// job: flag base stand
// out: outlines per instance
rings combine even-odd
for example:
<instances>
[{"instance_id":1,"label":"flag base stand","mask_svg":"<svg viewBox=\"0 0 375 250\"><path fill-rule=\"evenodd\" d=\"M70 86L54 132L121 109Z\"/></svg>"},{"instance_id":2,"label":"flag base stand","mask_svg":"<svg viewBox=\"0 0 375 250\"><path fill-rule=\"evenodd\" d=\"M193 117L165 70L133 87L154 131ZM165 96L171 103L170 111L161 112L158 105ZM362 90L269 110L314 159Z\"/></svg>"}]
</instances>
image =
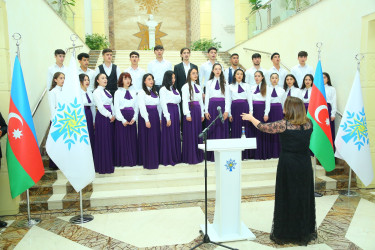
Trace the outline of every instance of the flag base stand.
<instances>
[{"instance_id":1,"label":"flag base stand","mask_svg":"<svg viewBox=\"0 0 375 250\"><path fill-rule=\"evenodd\" d=\"M348 186L348 190L346 191L340 191L339 193L342 195L349 197L355 197L360 195L356 192L350 190L351 185L351 181L352 177L351 175L352 171L350 167L349 169L349 173Z\"/></svg>"},{"instance_id":2,"label":"flag base stand","mask_svg":"<svg viewBox=\"0 0 375 250\"><path fill-rule=\"evenodd\" d=\"M22 220L17 223L16 226L17 227L25 228L26 227L30 228L37 224L41 222L41 219L33 218L31 218L30 209L30 202L29 193L29 189L26 190L27 201L27 205L28 219L26 220Z\"/></svg>"},{"instance_id":3,"label":"flag base stand","mask_svg":"<svg viewBox=\"0 0 375 250\"><path fill-rule=\"evenodd\" d=\"M324 195L318 192L314 192L314 197L321 197Z\"/></svg>"},{"instance_id":4,"label":"flag base stand","mask_svg":"<svg viewBox=\"0 0 375 250\"><path fill-rule=\"evenodd\" d=\"M314 181L314 197L321 197L324 195L318 192L316 192L316 180L315 182L316 174L316 167L317 163L315 155L314 156L314 169L313 173L314 177L313 175Z\"/></svg>"},{"instance_id":5,"label":"flag base stand","mask_svg":"<svg viewBox=\"0 0 375 250\"><path fill-rule=\"evenodd\" d=\"M94 216L85 214L84 216L83 212L82 197L82 191L79 192L80 198L80 215L77 215L71 218L69 221L72 224L83 224L92 221L94 218Z\"/></svg>"}]
</instances>

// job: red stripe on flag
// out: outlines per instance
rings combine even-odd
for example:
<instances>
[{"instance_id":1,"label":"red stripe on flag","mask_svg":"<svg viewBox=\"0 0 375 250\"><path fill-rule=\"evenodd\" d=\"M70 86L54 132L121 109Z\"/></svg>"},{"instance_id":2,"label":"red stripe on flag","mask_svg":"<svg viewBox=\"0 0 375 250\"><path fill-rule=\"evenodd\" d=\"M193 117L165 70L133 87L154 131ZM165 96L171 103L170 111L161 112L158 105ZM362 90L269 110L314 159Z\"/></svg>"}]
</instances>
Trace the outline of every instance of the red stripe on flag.
<instances>
[{"instance_id":1,"label":"red stripe on flag","mask_svg":"<svg viewBox=\"0 0 375 250\"><path fill-rule=\"evenodd\" d=\"M44 174L44 168L40 152L34 136L29 126L23 118L17 108L14 104L12 99L10 99L9 117L8 132L8 138L9 144L16 158L19 162L28 175L32 178L36 184Z\"/></svg>"},{"instance_id":2,"label":"red stripe on flag","mask_svg":"<svg viewBox=\"0 0 375 250\"><path fill-rule=\"evenodd\" d=\"M313 118L323 131L329 140L333 148L333 144L330 126L330 119L328 111L328 107L325 99L323 95L318 88L314 85L313 84L311 96L315 95L313 101L311 98L309 105L308 111L312 118Z\"/></svg>"}]
</instances>

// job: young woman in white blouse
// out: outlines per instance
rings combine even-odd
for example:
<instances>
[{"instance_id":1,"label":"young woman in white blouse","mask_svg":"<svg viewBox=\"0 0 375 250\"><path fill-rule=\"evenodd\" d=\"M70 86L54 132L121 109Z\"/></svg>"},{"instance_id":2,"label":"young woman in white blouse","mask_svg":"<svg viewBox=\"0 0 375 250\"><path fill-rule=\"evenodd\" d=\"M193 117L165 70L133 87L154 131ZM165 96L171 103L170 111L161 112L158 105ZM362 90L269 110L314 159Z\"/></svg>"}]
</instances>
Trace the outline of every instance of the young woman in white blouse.
<instances>
[{"instance_id":1,"label":"young woman in white blouse","mask_svg":"<svg viewBox=\"0 0 375 250\"><path fill-rule=\"evenodd\" d=\"M138 123L138 140L139 138L138 164L143 165L145 169L157 169L159 165L160 145L160 134L161 112L160 100L156 91L154 77L152 74L148 73L143 76L142 83L142 89L138 93L139 114Z\"/></svg>"},{"instance_id":2,"label":"young woman in white blouse","mask_svg":"<svg viewBox=\"0 0 375 250\"><path fill-rule=\"evenodd\" d=\"M282 120L284 116L283 112L282 103L282 96L284 95L285 91L282 87L279 86L279 75L276 73L272 73L270 76L270 80L271 84L270 93L271 105L269 114L269 118L268 122L272 122ZM271 157L274 158L279 158L280 152L280 148L279 135L277 134L270 134L271 152Z\"/></svg>"},{"instance_id":3,"label":"young woman in white blouse","mask_svg":"<svg viewBox=\"0 0 375 250\"><path fill-rule=\"evenodd\" d=\"M118 88L114 95L114 107L116 119L115 124L114 153L114 162L115 166L133 166L137 165L137 154L138 148L137 131L136 122L138 118L138 105L136 91L131 89L132 83L132 79L129 73L125 72L120 74L117 84Z\"/></svg>"},{"instance_id":4,"label":"young woman in white blouse","mask_svg":"<svg viewBox=\"0 0 375 250\"><path fill-rule=\"evenodd\" d=\"M311 95L312 88L314 79L313 75L307 73L303 79L303 82L301 88L301 95L306 111L306 113L307 115L309 103Z\"/></svg>"},{"instance_id":5,"label":"young woman in white blouse","mask_svg":"<svg viewBox=\"0 0 375 250\"><path fill-rule=\"evenodd\" d=\"M101 73L96 76L95 81L95 89L93 93L94 101L98 111L96 115L95 122L95 128L94 163L96 172L101 174L112 173L114 172L114 163L113 159L114 153L113 147L114 127L114 122L115 120L113 103L112 99L112 95L105 88L107 84L107 76L103 73Z\"/></svg>"},{"instance_id":6,"label":"young woman in white blouse","mask_svg":"<svg viewBox=\"0 0 375 250\"><path fill-rule=\"evenodd\" d=\"M48 94L49 103L51 116L50 124L51 124L56 114L56 111L58 107L58 103L61 97L61 93L63 85L65 80L65 76L64 73L60 72L56 72L53 76L51 87ZM49 168L52 170L57 170L58 168L54 162L50 159L49 162Z\"/></svg>"},{"instance_id":7,"label":"young woman in white blouse","mask_svg":"<svg viewBox=\"0 0 375 250\"><path fill-rule=\"evenodd\" d=\"M79 77L81 89L81 94L82 104L84 105L84 109L86 118L90 141L92 152L94 152L94 145L95 141L94 132L94 124L96 113L95 105L92 93L87 89L90 85L90 80L88 75L84 74L80 74Z\"/></svg>"},{"instance_id":8,"label":"young woman in white blouse","mask_svg":"<svg viewBox=\"0 0 375 250\"><path fill-rule=\"evenodd\" d=\"M229 88L231 97L231 114L229 120L231 123L231 138L241 138L242 132L242 127L246 128L245 129L245 134L248 139L251 135L251 123L242 120L241 113L253 113L252 95L250 85L246 84L245 77L245 72L241 69L236 69L233 74L233 82L229 84ZM242 159L250 159L250 150L247 149L242 152Z\"/></svg>"},{"instance_id":9,"label":"young woman in white blouse","mask_svg":"<svg viewBox=\"0 0 375 250\"><path fill-rule=\"evenodd\" d=\"M197 137L202 131L202 123L204 120L204 106L202 96L202 90L199 84L198 73L197 69L192 68L188 71L187 82L181 89L182 93L182 101L184 118L183 127L182 159L182 162L190 164L195 164L199 163L203 161L203 151L198 148L198 144L202 143L202 138Z\"/></svg>"},{"instance_id":10,"label":"young woman in white blouse","mask_svg":"<svg viewBox=\"0 0 375 250\"><path fill-rule=\"evenodd\" d=\"M254 73L255 85L251 86L252 97L253 101L253 116L257 119L264 123L269 120L270 104L270 88L267 84L262 71L257 71ZM271 158L270 154L271 150L270 143L270 138L269 134L261 132L253 126L251 126L252 131L251 132L252 137L257 137L257 149L251 151L252 153L251 158L258 159L267 159Z\"/></svg>"},{"instance_id":11,"label":"young woman in white blouse","mask_svg":"<svg viewBox=\"0 0 375 250\"><path fill-rule=\"evenodd\" d=\"M174 165L181 162L181 154L180 121L180 110L179 105L181 101L181 97L178 91L175 86L175 75L173 71L166 71L164 75L163 80L162 86L159 92L160 98L160 102L162 109L161 139L160 154L160 164L167 165Z\"/></svg>"},{"instance_id":12,"label":"young woman in white blouse","mask_svg":"<svg viewBox=\"0 0 375 250\"><path fill-rule=\"evenodd\" d=\"M219 107L221 107L222 112L224 120L224 124L218 121L212 126L208 132L208 139L225 139L229 137L229 115L231 106L231 102L230 93L228 85L225 80L224 73L223 75L222 67L219 63L215 63L212 68L211 74L209 80L206 84L205 93L205 110L206 126L209 126L213 120L217 117L219 113L217 109ZM210 151L211 152L207 152L207 160L214 161L214 152Z\"/></svg>"},{"instance_id":13,"label":"young woman in white blouse","mask_svg":"<svg viewBox=\"0 0 375 250\"><path fill-rule=\"evenodd\" d=\"M289 74L285 76L284 87L285 92L282 98L282 103L284 106L285 101L288 96L296 97L302 99L301 94L301 90L300 90L295 77L293 74Z\"/></svg>"},{"instance_id":14,"label":"young woman in white blouse","mask_svg":"<svg viewBox=\"0 0 375 250\"><path fill-rule=\"evenodd\" d=\"M327 100L328 109L330 120L330 124L332 136L332 140L334 143L335 137L335 115L337 110L336 91L334 87L332 86L330 76L328 73L324 72L323 73L323 78L325 89L326 96Z\"/></svg>"}]
</instances>

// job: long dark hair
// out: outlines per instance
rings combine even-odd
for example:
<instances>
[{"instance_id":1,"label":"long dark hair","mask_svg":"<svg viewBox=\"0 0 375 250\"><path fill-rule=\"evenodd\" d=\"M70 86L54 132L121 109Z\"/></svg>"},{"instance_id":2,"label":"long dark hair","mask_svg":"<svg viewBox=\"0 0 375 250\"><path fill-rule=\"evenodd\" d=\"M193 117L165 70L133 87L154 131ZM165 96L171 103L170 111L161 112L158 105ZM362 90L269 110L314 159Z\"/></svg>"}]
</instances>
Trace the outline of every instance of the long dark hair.
<instances>
[{"instance_id":1,"label":"long dark hair","mask_svg":"<svg viewBox=\"0 0 375 250\"><path fill-rule=\"evenodd\" d=\"M326 72L323 72L323 76L324 74L327 78L327 85L332 86L331 81L330 75Z\"/></svg>"},{"instance_id":2,"label":"long dark hair","mask_svg":"<svg viewBox=\"0 0 375 250\"><path fill-rule=\"evenodd\" d=\"M267 89L267 85L264 75L262 71L257 70L254 74L254 77L256 73L260 73L263 78L261 83L260 84L260 92L263 97L266 96Z\"/></svg>"},{"instance_id":3,"label":"long dark hair","mask_svg":"<svg viewBox=\"0 0 375 250\"><path fill-rule=\"evenodd\" d=\"M162 85L163 86L168 90L170 91L171 90L172 82L172 77L174 74L174 72L170 70L169 70L164 73L164 75Z\"/></svg>"},{"instance_id":4,"label":"long dark hair","mask_svg":"<svg viewBox=\"0 0 375 250\"><path fill-rule=\"evenodd\" d=\"M292 77L294 80L294 82L293 86L297 88L299 88L297 81L294 75L292 74L287 74L284 81L284 85L283 87L285 91L288 89L288 84L287 86L286 80L288 77Z\"/></svg>"},{"instance_id":5,"label":"long dark hair","mask_svg":"<svg viewBox=\"0 0 375 250\"><path fill-rule=\"evenodd\" d=\"M305 89L306 88L305 81L306 77L310 77L310 78L312 82L311 86L312 88L313 84L314 78L312 74L306 74L303 79L303 83L302 84L301 89Z\"/></svg>"},{"instance_id":6,"label":"long dark hair","mask_svg":"<svg viewBox=\"0 0 375 250\"><path fill-rule=\"evenodd\" d=\"M100 73L95 77L95 81L94 85L95 89L99 86L98 80L101 75L105 75L106 76L104 73Z\"/></svg>"},{"instance_id":7,"label":"long dark hair","mask_svg":"<svg viewBox=\"0 0 375 250\"><path fill-rule=\"evenodd\" d=\"M191 76L190 76L192 71L195 70L197 71L197 75L198 74L198 70L194 68L190 68L192 69L189 69L187 76L187 80L186 80L189 87L189 94L190 94L189 98L191 102L192 98L194 91L193 93L193 88L191 82ZM195 83L198 85L200 85L199 80L199 75Z\"/></svg>"},{"instance_id":8,"label":"long dark hair","mask_svg":"<svg viewBox=\"0 0 375 250\"><path fill-rule=\"evenodd\" d=\"M145 92L147 95L151 95L151 93L148 89L145 83L146 78L149 76L151 76L153 81L154 81L154 83L152 87L151 86L151 91L158 96L158 92L157 94L155 87L155 82L154 77L151 73L147 73L143 76L142 81L142 88Z\"/></svg>"},{"instance_id":9,"label":"long dark hair","mask_svg":"<svg viewBox=\"0 0 375 250\"><path fill-rule=\"evenodd\" d=\"M50 91L54 88L56 87L57 83L55 81L61 74L65 76L65 74L61 72L56 72L53 77L51 87L49 91Z\"/></svg>"},{"instance_id":10,"label":"long dark hair","mask_svg":"<svg viewBox=\"0 0 375 250\"><path fill-rule=\"evenodd\" d=\"M237 72L240 71L243 73L243 77L242 82L245 83L245 72L241 69L239 68L234 71L233 76L232 83L230 83L228 84L236 83L236 78L235 77Z\"/></svg>"},{"instance_id":11,"label":"long dark hair","mask_svg":"<svg viewBox=\"0 0 375 250\"><path fill-rule=\"evenodd\" d=\"M220 63L215 63L212 68L212 69L209 80L212 80L214 78L214 74L213 69L214 71L215 66L219 65L221 68L221 72L219 82L222 94L224 95L225 93L225 82L226 84L225 78L224 76L222 67Z\"/></svg>"}]
</instances>

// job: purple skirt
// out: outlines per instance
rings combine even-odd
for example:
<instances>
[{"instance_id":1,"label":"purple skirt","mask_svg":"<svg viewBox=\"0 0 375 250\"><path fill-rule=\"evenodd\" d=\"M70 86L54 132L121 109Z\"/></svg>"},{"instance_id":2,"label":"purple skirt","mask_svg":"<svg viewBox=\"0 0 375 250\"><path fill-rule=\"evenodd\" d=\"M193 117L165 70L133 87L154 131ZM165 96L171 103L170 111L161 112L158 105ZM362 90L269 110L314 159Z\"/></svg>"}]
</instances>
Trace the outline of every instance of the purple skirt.
<instances>
[{"instance_id":1,"label":"purple skirt","mask_svg":"<svg viewBox=\"0 0 375 250\"><path fill-rule=\"evenodd\" d=\"M229 128L228 119L224 120L224 124L218 119L208 132L207 138L210 139L224 139L229 138ZM206 120L206 126L208 127L212 122L218 115L219 114L217 108L217 107L221 106L222 113L224 113L225 107L225 99L223 98L210 98L208 108L208 112L211 116L210 120ZM208 151L207 154L207 160L210 161L214 161L214 152L212 151Z\"/></svg>"},{"instance_id":2,"label":"purple skirt","mask_svg":"<svg viewBox=\"0 0 375 250\"><path fill-rule=\"evenodd\" d=\"M332 109L331 104L327 103L328 107L329 118L331 131L333 145L334 145L334 149L335 151L335 147L334 143L335 139L335 122L333 121L331 121L331 113Z\"/></svg>"},{"instance_id":3,"label":"purple skirt","mask_svg":"<svg viewBox=\"0 0 375 250\"><path fill-rule=\"evenodd\" d=\"M160 160L160 164L165 165L174 165L181 162L181 145L180 130L179 107L177 104L169 103L167 105L170 116L171 122L171 126L167 127L166 124L167 122L163 114L162 116L161 135Z\"/></svg>"},{"instance_id":4,"label":"purple skirt","mask_svg":"<svg viewBox=\"0 0 375 250\"><path fill-rule=\"evenodd\" d=\"M132 125L127 124L126 128L120 121L116 120L115 125L115 136L114 141L115 149L114 162L115 166L135 166L137 163L137 149L138 145L137 136L137 131L136 122ZM121 110L123 116L129 123L133 119L134 115L134 111L132 107L128 107Z\"/></svg>"},{"instance_id":5,"label":"purple skirt","mask_svg":"<svg viewBox=\"0 0 375 250\"><path fill-rule=\"evenodd\" d=\"M101 174L112 173L114 172L113 151L113 143L114 127L114 123L111 123L109 118L104 116L99 112L97 112L95 120L95 134L94 155L94 159L95 171ZM111 108L110 105L103 105L107 110L111 112Z\"/></svg>"},{"instance_id":6,"label":"purple skirt","mask_svg":"<svg viewBox=\"0 0 375 250\"><path fill-rule=\"evenodd\" d=\"M84 109L86 117L87 124L90 141L91 146L92 150L93 153L94 151L95 138L94 135L94 126L93 115L90 106L84 106Z\"/></svg>"},{"instance_id":7,"label":"purple skirt","mask_svg":"<svg viewBox=\"0 0 375 250\"><path fill-rule=\"evenodd\" d=\"M184 116L183 128L184 134L183 132L182 155L182 162L190 164L196 164L202 162L204 155L202 150L198 149L198 144L201 144L203 142L201 138L198 137L202 130L201 113L201 109L200 105L198 101L194 101L189 103L189 108L192 121L190 122L186 120L186 116Z\"/></svg>"},{"instance_id":8,"label":"purple skirt","mask_svg":"<svg viewBox=\"0 0 375 250\"><path fill-rule=\"evenodd\" d=\"M158 110L156 105L145 105L149 116L149 121L151 124L151 128L147 128L145 121L139 113L138 124L138 138L139 142L138 147L138 164L143 165L145 169L157 169L159 165L160 143L160 119Z\"/></svg>"},{"instance_id":9,"label":"purple skirt","mask_svg":"<svg viewBox=\"0 0 375 250\"><path fill-rule=\"evenodd\" d=\"M283 109L281 103L271 103L270 111L269 114L269 118L268 122L273 122L281 120L284 118ZM271 150L270 154L271 158L279 158L280 152L280 146L279 135L277 134L269 134L270 138L270 142Z\"/></svg>"},{"instance_id":10,"label":"purple skirt","mask_svg":"<svg viewBox=\"0 0 375 250\"><path fill-rule=\"evenodd\" d=\"M259 130L253 125L251 127L256 138L257 142L257 149L253 150L254 154L254 159L270 159L272 150L271 149L270 138L270 134L262 132ZM253 101L253 116L260 121L260 122L265 123L264 119L265 103L264 101Z\"/></svg>"},{"instance_id":11,"label":"purple skirt","mask_svg":"<svg viewBox=\"0 0 375 250\"><path fill-rule=\"evenodd\" d=\"M231 112L233 120L231 124L231 137L234 138L241 138L242 134L242 126L246 127L245 128L245 134L247 138L251 138L251 122L243 120L242 119L241 114L244 113L249 113L249 105L247 100L245 99L239 99L237 100L233 100L231 106ZM242 159L250 159L251 157L251 152L249 149L242 151Z\"/></svg>"}]
</instances>

